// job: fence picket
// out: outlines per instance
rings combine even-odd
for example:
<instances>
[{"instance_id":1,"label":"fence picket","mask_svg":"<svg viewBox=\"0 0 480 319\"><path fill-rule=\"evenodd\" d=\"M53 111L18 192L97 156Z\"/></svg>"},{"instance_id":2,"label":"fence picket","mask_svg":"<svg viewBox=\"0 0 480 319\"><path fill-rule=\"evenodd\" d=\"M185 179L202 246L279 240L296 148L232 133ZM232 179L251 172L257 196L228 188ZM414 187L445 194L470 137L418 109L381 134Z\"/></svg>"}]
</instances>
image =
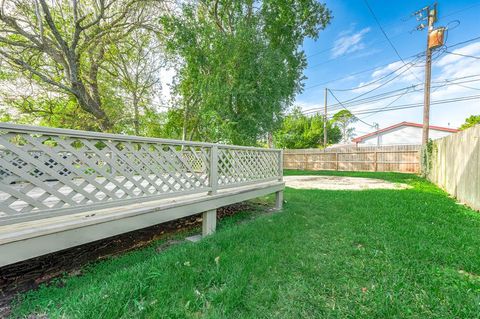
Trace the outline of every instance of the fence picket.
<instances>
[{"instance_id":1,"label":"fence picket","mask_svg":"<svg viewBox=\"0 0 480 319\"><path fill-rule=\"evenodd\" d=\"M289 150L284 150L283 163L283 168L288 169L330 170L343 171L349 170L354 171L384 171L416 173L419 172L420 166L420 145L394 145L396 146L364 147L351 147L335 148L323 150L315 149Z\"/></svg>"}]
</instances>

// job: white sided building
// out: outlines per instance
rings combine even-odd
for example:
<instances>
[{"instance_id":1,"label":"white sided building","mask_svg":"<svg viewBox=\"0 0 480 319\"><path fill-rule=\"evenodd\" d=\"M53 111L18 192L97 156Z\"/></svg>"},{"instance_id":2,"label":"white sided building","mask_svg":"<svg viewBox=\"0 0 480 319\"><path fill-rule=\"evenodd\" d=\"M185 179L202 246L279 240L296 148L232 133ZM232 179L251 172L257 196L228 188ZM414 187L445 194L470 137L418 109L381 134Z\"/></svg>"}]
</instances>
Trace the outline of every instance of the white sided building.
<instances>
[{"instance_id":1,"label":"white sided building","mask_svg":"<svg viewBox=\"0 0 480 319\"><path fill-rule=\"evenodd\" d=\"M422 124L407 122L402 122L353 139L352 141L358 146L373 146L396 145L420 145L422 142L422 130L423 126ZM429 138L433 140L458 132L460 130L444 127L434 126L430 126L429 134Z\"/></svg>"}]
</instances>

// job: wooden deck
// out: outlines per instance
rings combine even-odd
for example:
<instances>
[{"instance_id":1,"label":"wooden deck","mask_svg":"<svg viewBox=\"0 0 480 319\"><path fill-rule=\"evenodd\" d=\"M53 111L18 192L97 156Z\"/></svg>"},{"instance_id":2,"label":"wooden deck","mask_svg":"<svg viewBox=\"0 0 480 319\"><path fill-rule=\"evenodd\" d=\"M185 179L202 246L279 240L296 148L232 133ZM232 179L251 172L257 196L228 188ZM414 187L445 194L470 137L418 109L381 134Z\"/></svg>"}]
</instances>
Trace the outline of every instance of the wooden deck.
<instances>
[{"instance_id":1,"label":"wooden deck","mask_svg":"<svg viewBox=\"0 0 480 319\"><path fill-rule=\"evenodd\" d=\"M210 234L215 228L216 208L272 193L277 193L276 208L281 208L284 184L282 180L282 153L277 150L143 138L137 137L13 125L2 123L0 130L0 267L34 257L194 214L203 213L204 235Z\"/></svg>"}]
</instances>

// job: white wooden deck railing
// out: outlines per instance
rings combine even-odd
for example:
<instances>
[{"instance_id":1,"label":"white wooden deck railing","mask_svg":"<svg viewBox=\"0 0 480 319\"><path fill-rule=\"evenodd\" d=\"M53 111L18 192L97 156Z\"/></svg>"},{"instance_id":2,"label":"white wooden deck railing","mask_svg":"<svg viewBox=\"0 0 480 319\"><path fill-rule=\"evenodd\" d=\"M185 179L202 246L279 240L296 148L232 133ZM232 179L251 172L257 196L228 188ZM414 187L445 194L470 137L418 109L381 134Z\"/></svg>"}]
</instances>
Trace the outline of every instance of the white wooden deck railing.
<instances>
[{"instance_id":1,"label":"white wooden deck railing","mask_svg":"<svg viewBox=\"0 0 480 319\"><path fill-rule=\"evenodd\" d=\"M111 207L156 199L203 192L214 194L219 190L238 186L282 179L282 154L280 150L150 138L28 126L0 123L0 225Z\"/></svg>"}]
</instances>

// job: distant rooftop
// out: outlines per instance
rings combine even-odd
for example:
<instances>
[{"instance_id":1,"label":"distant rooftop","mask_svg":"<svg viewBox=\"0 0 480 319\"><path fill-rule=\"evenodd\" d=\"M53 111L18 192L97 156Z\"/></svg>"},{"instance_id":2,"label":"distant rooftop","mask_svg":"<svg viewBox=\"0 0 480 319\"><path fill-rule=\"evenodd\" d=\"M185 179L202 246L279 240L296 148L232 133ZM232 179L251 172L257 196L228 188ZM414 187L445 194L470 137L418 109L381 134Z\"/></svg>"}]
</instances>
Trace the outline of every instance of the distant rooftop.
<instances>
[{"instance_id":1,"label":"distant rooftop","mask_svg":"<svg viewBox=\"0 0 480 319\"><path fill-rule=\"evenodd\" d=\"M357 143L361 142L362 140L367 138L373 136L401 127L406 126L417 127L422 128L423 124L408 122L405 121L379 130L360 136L356 138L352 139L352 142ZM428 129L433 130L442 131L455 133L459 131L458 129L450 128L446 127L434 126L430 125Z\"/></svg>"}]
</instances>

